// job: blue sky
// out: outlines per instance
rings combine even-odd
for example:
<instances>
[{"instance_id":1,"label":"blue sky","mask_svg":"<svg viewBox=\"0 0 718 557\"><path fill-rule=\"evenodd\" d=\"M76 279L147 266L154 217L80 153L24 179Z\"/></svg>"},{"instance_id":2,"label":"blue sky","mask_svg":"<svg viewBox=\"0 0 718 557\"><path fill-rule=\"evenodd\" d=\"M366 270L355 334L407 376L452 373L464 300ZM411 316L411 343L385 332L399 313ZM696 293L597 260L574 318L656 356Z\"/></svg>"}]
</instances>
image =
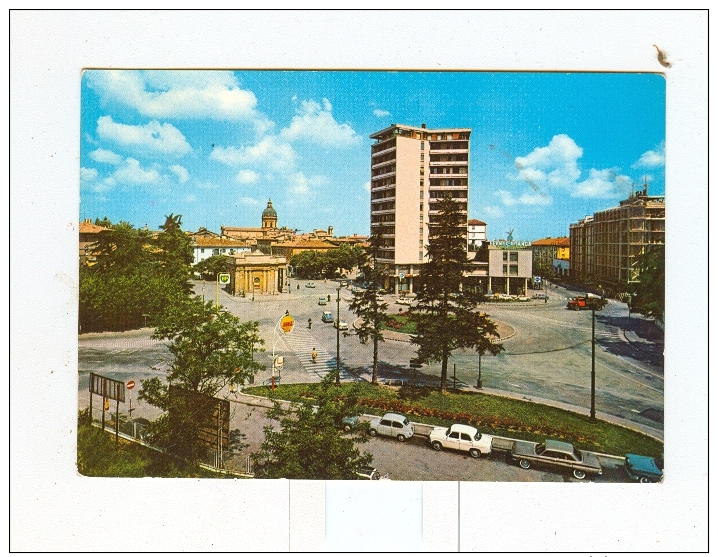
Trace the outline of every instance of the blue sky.
<instances>
[{"instance_id":1,"label":"blue sky","mask_svg":"<svg viewBox=\"0 0 718 557\"><path fill-rule=\"evenodd\" d=\"M370 134L394 123L430 127L471 127L469 217L487 222L489 239L505 238L511 228L514 240L533 240L549 236L568 236L568 225L589 214L615 205L649 179L649 194L662 195L665 190L665 81L662 75L643 73L399 72L377 71L164 71L87 70L82 79L81 140L81 218L107 218L157 229L168 213L183 214L183 229L196 230L202 226L219 233L220 226L259 226L262 211L271 197L280 225L304 231L333 226L336 235L369 234Z\"/></svg>"}]
</instances>

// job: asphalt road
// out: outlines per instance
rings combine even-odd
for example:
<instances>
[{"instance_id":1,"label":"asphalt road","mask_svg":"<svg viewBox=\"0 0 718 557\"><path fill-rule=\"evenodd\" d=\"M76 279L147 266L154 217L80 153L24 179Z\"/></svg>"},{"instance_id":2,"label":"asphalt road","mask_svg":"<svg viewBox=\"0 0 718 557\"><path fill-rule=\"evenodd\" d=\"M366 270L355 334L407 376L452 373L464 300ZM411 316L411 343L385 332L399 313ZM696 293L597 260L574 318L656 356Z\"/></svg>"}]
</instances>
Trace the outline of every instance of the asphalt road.
<instances>
[{"instance_id":1,"label":"asphalt road","mask_svg":"<svg viewBox=\"0 0 718 557\"><path fill-rule=\"evenodd\" d=\"M485 389L531 400L547 399L588 412L590 401L591 341L591 312L565 310L566 297L573 294L561 289L552 289L549 303L486 304L485 311L513 335L503 341L505 350L500 356L482 358L482 380ZM316 281L313 289L306 288L306 281L292 281L292 294L235 298L221 291L219 302L244 320L257 320L265 346L255 357L268 367L255 378L257 384L270 379L272 353L285 356L283 369L276 374L284 382L315 382L336 363L336 328L320 321L322 310L329 309L336 315L337 282ZM611 301L596 317L596 407L599 412L662 432L663 392L662 344L645 337L645 321L633 315L629 324L626 305ZM523 470L494 458L475 460L459 454L434 452L420 437L402 445L393 440L373 439L363 446L374 455L374 466L398 480L576 481L551 471ZM97 333L80 335L78 342L78 404L81 409L89 406L88 379L90 371L125 382L132 379L138 386L143 378L166 375L170 355L163 342L150 339L151 328L121 333ZM356 335L340 336L340 357L344 380L369 380L371 376L371 345L362 345ZM380 380L415 377L408 367L409 358L415 357L416 348L407 342L388 340L380 345ZM241 431L250 446L237 457L236 470L246 469L246 455L257 449L263 438L261 412L233 403L232 428ZM455 363L457 385L475 385L478 374L478 355L462 350L451 357L450 371ZM133 415L153 419L160 411L136 400L137 387L133 393ZM277 323L287 310L296 318L295 328L288 336L278 332ZM347 310L351 293L342 288L339 311L340 318L351 325L355 317ZM439 365L429 365L419 370L417 379L438 381ZM196 292L211 301L215 297L214 283L196 283ZM625 475L608 473L597 481L626 481ZM318 306L318 298L330 294L332 301L326 306ZM320 353L316 365L311 362L312 347ZM101 402L96 396L92 407L99 411ZM395 297L386 297L396 311ZM126 414L129 401L119 409ZM311 330L306 324L310 316L313 322Z\"/></svg>"}]
</instances>

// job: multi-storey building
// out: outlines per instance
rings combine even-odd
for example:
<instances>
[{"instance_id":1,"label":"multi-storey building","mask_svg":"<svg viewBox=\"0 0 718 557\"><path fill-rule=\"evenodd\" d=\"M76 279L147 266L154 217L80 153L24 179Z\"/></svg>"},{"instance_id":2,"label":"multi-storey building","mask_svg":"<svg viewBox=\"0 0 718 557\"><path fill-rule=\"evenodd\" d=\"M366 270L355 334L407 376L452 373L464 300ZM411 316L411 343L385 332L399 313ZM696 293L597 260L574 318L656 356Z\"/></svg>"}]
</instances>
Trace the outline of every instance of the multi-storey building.
<instances>
[{"instance_id":1,"label":"multi-storey building","mask_svg":"<svg viewBox=\"0 0 718 557\"><path fill-rule=\"evenodd\" d=\"M621 201L619 206L595 213L570 226L570 262L571 276L580 280L600 281L607 285L623 286L638 279L637 265L639 258L653 245L665 243L665 196L648 196L648 184L646 183L643 190L631 195L628 199Z\"/></svg>"},{"instance_id":2,"label":"multi-storey building","mask_svg":"<svg viewBox=\"0 0 718 557\"><path fill-rule=\"evenodd\" d=\"M377 262L385 268L385 288L397 292L414 292L414 278L422 264L426 262L431 219L438 214L438 202L447 197L459 203L463 215L468 216L469 148L470 128L427 129L425 123L418 127L393 124L369 136L376 141L371 148L371 232L376 233L381 226L384 243ZM466 220L462 227L466 231Z\"/></svg>"}]
</instances>

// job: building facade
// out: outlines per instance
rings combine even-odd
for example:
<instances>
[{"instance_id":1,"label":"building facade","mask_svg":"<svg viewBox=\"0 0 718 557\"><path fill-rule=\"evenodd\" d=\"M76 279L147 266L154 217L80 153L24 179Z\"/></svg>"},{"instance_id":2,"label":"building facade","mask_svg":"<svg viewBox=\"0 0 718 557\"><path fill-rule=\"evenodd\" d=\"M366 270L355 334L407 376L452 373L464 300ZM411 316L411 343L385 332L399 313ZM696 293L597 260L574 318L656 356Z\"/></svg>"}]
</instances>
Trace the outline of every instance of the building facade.
<instances>
[{"instance_id":1,"label":"building facade","mask_svg":"<svg viewBox=\"0 0 718 557\"><path fill-rule=\"evenodd\" d=\"M283 292L286 278L286 261L284 257L276 257L256 251L252 252L243 252L229 257L230 284L226 288L232 295L275 294Z\"/></svg>"},{"instance_id":2,"label":"building facade","mask_svg":"<svg viewBox=\"0 0 718 557\"><path fill-rule=\"evenodd\" d=\"M487 226L485 222L475 219L470 219L467 224L468 228L467 240L468 242L468 252L475 252L479 250L487 239L486 230L487 230Z\"/></svg>"},{"instance_id":3,"label":"building facade","mask_svg":"<svg viewBox=\"0 0 718 557\"><path fill-rule=\"evenodd\" d=\"M192 238L193 256L193 265L205 260L213 256L226 255L233 255L240 252L251 251L251 247L243 241L230 238L225 238L204 228L201 228L196 232L188 234Z\"/></svg>"},{"instance_id":4,"label":"building facade","mask_svg":"<svg viewBox=\"0 0 718 557\"><path fill-rule=\"evenodd\" d=\"M580 280L601 282L605 285L613 285L619 288L638 280L638 271L637 264L640 258L651 246L665 243L665 196L648 196L648 183L643 189L620 202L619 206L595 213L570 226L570 270L572 278Z\"/></svg>"},{"instance_id":5,"label":"building facade","mask_svg":"<svg viewBox=\"0 0 718 557\"><path fill-rule=\"evenodd\" d=\"M414 279L423 263L428 261L427 250L431 220L438 212L437 203L448 197L459 203L464 218L468 218L469 154L470 128L427 129L425 123L418 127L394 124L371 135L375 142L371 148L371 230L374 235L381 229L384 244L379 253L378 263L383 266L385 274L385 288L396 293L414 291Z\"/></svg>"},{"instance_id":6,"label":"building facade","mask_svg":"<svg viewBox=\"0 0 718 557\"><path fill-rule=\"evenodd\" d=\"M543 276L558 274L554 264L554 260L564 260L568 261L570 257L570 239L567 237L560 237L556 238L545 238L532 242L531 246L533 257L533 271L536 275Z\"/></svg>"}]
</instances>

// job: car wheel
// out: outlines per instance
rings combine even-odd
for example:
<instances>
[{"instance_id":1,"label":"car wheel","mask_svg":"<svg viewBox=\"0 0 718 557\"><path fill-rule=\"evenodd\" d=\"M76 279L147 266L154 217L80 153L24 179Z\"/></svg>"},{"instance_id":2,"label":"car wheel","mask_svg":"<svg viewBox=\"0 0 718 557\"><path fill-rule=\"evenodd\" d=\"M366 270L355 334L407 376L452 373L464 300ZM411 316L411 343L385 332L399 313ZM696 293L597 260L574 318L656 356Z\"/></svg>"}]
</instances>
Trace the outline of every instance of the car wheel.
<instances>
[{"instance_id":1,"label":"car wheel","mask_svg":"<svg viewBox=\"0 0 718 557\"><path fill-rule=\"evenodd\" d=\"M472 458L476 458L478 459L481 455L480 451L478 449L472 448L471 450L470 448L469 454Z\"/></svg>"},{"instance_id":2,"label":"car wheel","mask_svg":"<svg viewBox=\"0 0 718 557\"><path fill-rule=\"evenodd\" d=\"M376 430L372 428L371 430L370 428L368 432L369 436L374 437L377 435L377 431Z\"/></svg>"},{"instance_id":3,"label":"car wheel","mask_svg":"<svg viewBox=\"0 0 718 557\"><path fill-rule=\"evenodd\" d=\"M580 311L580 307L579 306L575 306L574 309L576 311Z\"/></svg>"},{"instance_id":4,"label":"car wheel","mask_svg":"<svg viewBox=\"0 0 718 557\"><path fill-rule=\"evenodd\" d=\"M525 459L520 459L518 463L521 468L527 470L531 468L531 463L529 460Z\"/></svg>"},{"instance_id":5,"label":"car wheel","mask_svg":"<svg viewBox=\"0 0 718 557\"><path fill-rule=\"evenodd\" d=\"M573 476L577 479L581 480L585 478L587 476L586 475L585 471L574 469L573 472Z\"/></svg>"},{"instance_id":6,"label":"car wheel","mask_svg":"<svg viewBox=\"0 0 718 557\"><path fill-rule=\"evenodd\" d=\"M401 442L403 442L407 439L406 438L404 435L400 434L398 435L397 436L397 440Z\"/></svg>"},{"instance_id":7,"label":"car wheel","mask_svg":"<svg viewBox=\"0 0 718 557\"><path fill-rule=\"evenodd\" d=\"M437 441L434 441L432 444L433 449L437 451L442 451L443 447L441 443Z\"/></svg>"},{"instance_id":8,"label":"car wheel","mask_svg":"<svg viewBox=\"0 0 718 557\"><path fill-rule=\"evenodd\" d=\"M641 482L639 483L652 483L652 481L650 478L646 477L640 477L639 481Z\"/></svg>"}]
</instances>

